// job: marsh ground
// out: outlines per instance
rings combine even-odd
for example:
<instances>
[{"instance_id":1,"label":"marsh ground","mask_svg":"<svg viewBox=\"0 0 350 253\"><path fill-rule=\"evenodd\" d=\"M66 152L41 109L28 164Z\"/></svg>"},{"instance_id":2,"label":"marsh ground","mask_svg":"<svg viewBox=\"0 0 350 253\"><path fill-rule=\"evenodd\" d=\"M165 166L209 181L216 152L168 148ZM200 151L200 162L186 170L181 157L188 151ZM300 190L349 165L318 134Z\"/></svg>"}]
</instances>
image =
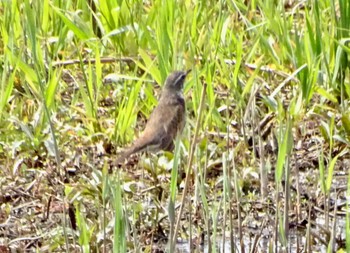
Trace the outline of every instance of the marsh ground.
<instances>
[{"instance_id":1,"label":"marsh ground","mask_svg":"<svg viewBox=\"0 0 350 253\"><path fill-rule=\"evenodd\" d=\"M18 251L63 252L158 252L167 251L228 252L344 252L350 249L348 205L349 187L349 136L350 132L348 39L350 32L350 5L347 0L327 1L57 1L40 1L0 1L0 60L1 64L0 117L0 252ZM184 90L187 109L187 125L174 153L142 154L131 157L128 163L119 168L113 164L119 152L140 134L158 98L165 78L173 69L192 69Z\"/></svg>"}]
</instances>

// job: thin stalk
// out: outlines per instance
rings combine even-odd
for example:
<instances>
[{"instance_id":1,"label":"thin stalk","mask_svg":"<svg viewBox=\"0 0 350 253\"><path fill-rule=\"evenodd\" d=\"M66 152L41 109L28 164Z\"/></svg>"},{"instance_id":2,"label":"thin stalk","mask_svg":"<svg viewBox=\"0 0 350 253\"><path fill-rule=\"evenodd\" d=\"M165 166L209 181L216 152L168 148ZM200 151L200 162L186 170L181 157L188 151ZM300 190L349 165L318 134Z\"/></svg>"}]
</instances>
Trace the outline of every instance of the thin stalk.
<instances>
[{"instance_id":1,"label":"thin stalk","mask_svg":"<svg viewBox=\"0 0 350 253\"><path fill-rule=\"evenodd\" d=\"M242 219L240 207L240 202L241 196L238 184L238 180L237 175L235 164L235 156L233 156L232 159L232 165L234 181L235 193L237 201L237 210L238 222L239 236L241 252L244 253L244 243L243 236ZM234 249L233 245L232 246ZM234 152L233 153L234 155Z\"/></svg>"},{"instance_id":2,"label":"thin stalk","mask_svg":"<svg viewBox=\"0 0 350 253\"><path fill-rule=\"evenodd\" d=\"M284 188L285 194L284 214L284 235L286 242L286 246L285 244L286 250L288 253L288 249L289 227L289 218L290 192L290 166L289 168L290 161L290 157L288 154L287 157L285 167L285 190Z\"/></svg>"},{"instance_id":3,"label":"thin stalk","mask_svg":"<svg viewBox=\"0 0 350 253\"><path fill-rule=\"evenodd\" d=\"M206 85L206 81L203 85L203 86L200 103L199 112L196 124L194 137L192 142L189 156L189 160L186 172L186 176L184 189L181 201L181 204L176 224L175 226L174 235L172 239L172 244L174 245L176 241L176 239L177 233L179 229L181 218L181 216L183 212L185 201L186 201L187 193L191 176L190 173L194 155L194 151L197 143L198 134L203 110L206 91L207 83Z\"/></svg>"}]
</instances>

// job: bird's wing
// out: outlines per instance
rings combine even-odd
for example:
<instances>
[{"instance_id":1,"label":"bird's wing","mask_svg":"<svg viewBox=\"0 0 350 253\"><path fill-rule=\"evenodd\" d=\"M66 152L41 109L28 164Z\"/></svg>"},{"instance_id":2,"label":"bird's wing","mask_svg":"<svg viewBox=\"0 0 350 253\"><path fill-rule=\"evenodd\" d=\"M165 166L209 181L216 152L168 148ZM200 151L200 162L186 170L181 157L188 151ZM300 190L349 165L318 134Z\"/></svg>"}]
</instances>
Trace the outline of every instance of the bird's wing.
<instances>
[{"instance_id":1,"label":"bird's wing","mask_svg":"<svg viewBox=\"0 0 350 253\"><path fill-rule=\"evenodd\" d=\"M160 143L161 149L168 150L172 150L173 146L173 142L179 132L182 132L185 124L185 104L183 98L179 97L181 98L176 99L172 99L165 103L160 104L156 107L149 120L144 131L144 135L151 136L158 136L154 139Z\"/></svg>"},{"instance_id":2,"label":"bird's wing","mask_svg":"<svg viewBox=\"0 0 350 253\"><path fill-rule=\"evenodd\" d=\"M185 105L184 101L182 97L169 99L166 103L159 103L152 113L147 123L144 131L140 138L135 141L130 148L126 149L119 157L118 162L122 162L123 161L132 154L146 150L151 151L165 150L170 151L174 148L174 140L177 134L183 130L185 123Z\"/></svg>"}]
</instances>

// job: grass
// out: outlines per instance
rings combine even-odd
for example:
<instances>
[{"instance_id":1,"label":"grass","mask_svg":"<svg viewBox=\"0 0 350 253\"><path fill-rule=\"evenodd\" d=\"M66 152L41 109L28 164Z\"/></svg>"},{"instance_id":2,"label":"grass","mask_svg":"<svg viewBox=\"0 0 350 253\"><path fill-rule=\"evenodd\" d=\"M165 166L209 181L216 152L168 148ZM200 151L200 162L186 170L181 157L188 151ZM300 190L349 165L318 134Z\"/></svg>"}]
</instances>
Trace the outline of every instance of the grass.
<instances>
[{"instance_id":1,"label":"grass","mask_svg":"<svg viewBox=\"0 0 350 253\"><path fill-rule=\"evenodd\" d=\"M267 249L277 252L295 248L307 251L350 251L348 203L338 206L338 213L333 203L347 198L349 175L347 169L350 130L349 97L349 65L350 5L347 0L271 1L68 1L46 0L41 1L17 0L0 2L0 190L0 246L7 248L52 251L145 252L169 243L168 251L175 252L180 238L189 243L193 252L204 242L210 252L222 252L222 245L243 252L258 252ZM155 106L165 79L171 71L192 69L184 90L187 110L187 125L174 154L140 155L137 161L122 169L112 168L117 153L140 135L147 119ZM114 83L107 83L105 77L113 75ZM316 217L324 221L323 231ZM297 236L295 227L303 231ZM254 226L253 236L248 232Z\"/></svg>"}]
</instances>

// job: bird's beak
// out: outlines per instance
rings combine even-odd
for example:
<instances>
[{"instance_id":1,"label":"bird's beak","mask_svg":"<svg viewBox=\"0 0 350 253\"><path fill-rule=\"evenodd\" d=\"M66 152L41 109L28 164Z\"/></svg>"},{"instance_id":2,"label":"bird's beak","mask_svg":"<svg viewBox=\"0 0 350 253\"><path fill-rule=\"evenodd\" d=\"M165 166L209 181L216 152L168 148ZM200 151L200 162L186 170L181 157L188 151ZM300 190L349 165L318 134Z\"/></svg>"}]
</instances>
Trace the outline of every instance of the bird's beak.
<instances>
[{"instance_id":1,"label":"bird's beak","mask_svg":"<svg viewBox=\"0 0 350 253\"><path fill-rule=\"evenodd\" d=\"M186 71L186 76L193 70L191 69L190 69Z\"/></svg>"}]
</instances>

